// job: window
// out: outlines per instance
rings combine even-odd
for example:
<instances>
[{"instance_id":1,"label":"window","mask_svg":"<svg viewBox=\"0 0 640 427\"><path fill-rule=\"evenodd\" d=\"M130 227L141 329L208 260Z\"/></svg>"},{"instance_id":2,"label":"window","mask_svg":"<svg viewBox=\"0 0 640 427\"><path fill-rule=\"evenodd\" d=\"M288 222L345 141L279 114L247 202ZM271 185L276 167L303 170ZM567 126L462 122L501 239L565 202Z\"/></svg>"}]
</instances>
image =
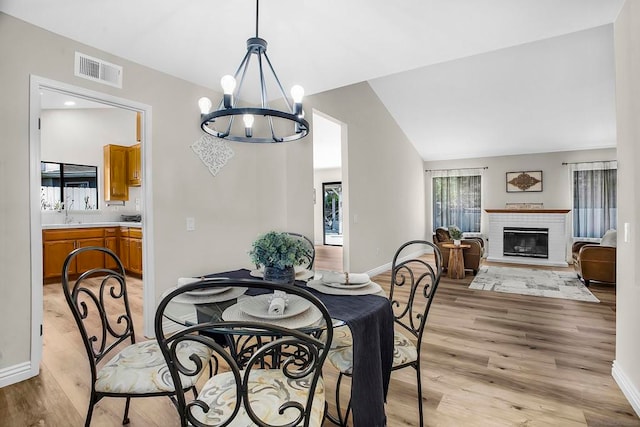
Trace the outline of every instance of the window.
<instances>
[{"instance_id":1,"label":"window","mask_svg":"<svg viewBox=\"0 0 640 427\"><path fill-rule=\"evenodd\" d=\"M331 182L329 183L323 183L323 214L324 232L323 243L327 245L343 246L342 219L342 182Z\"/></svg>"},{"instance_id":2,"label":"window","mask_svg":"<svg viewBox=\"0 0 640 427\"><path fill-rule=\"evenodd\" d=\"M72 210L98 210L97 174L97 167L93 166L70 164L51 162L41 162L41 210L59 210L63 209Z\"/></svg>"},{"instance_id":3,"label":"window","mask_svg":"<svg viewBox=\"0 0 640 427\"><path fill-rule=\"evenodd\" d=\"M617 228L617 167L616 162L596 162L571 164L573 204L573 236L585 238L593 237L597 238L602 237L607 230Z\"/></svg>"},{"instance_id":4,"label":"window","mask_svg":"<svg viewBox=\"0 0 640 427\"><path fill-rule=\"evenodd\" d=\"M440 171L433 171L432 185L433 203L433 228L446 227L456 225L464 232L480 232L481 216L481 174L477 169L472 170Z\"/></svg>"}]
</instances>

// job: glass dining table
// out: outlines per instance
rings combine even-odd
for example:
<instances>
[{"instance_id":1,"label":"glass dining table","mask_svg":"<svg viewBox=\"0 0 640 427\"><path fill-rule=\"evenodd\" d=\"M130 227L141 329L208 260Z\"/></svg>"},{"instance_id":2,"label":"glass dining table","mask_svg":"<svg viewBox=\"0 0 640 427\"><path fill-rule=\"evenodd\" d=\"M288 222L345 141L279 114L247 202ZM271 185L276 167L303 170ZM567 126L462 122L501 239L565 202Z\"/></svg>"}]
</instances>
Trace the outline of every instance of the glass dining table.
<instances>
[{"instance_id":1,"label":"glass dining table","mask_svg":"<svg viewBox=\"0 0 640 427\"><path fill-rule=\"evenodd\" d=\"M383 291L377 293L354 295L349 293L324 289L322 285L310 285L319 281L310 281L308 285L305 279L313 279L313 274L301 276L304 280L296 280L295 285L305 288L321 300L334 320L334 326L345 324L350 328L353 338L353 368L351 394L351 407L354 427L386 426L386 418L384 409L393 359L393 347L394 324L392 306ZM266 291L248 288L226 295L221 294L217 297L213 295L206 299L202 298L186 299L165 310L165 316L171 321L187 326L195 322L206 322L219 319L226 315L236 315L238 302L249 296L256 296ZM257 272L246 269L235 270L205 275L204 278L219 278L248 279L255 278ZM292 316L291 321L300 323L302 328L305 323L304 317ZM382 290L377 284L373 283L378 289Z\"/></svg>"}]
</instances>

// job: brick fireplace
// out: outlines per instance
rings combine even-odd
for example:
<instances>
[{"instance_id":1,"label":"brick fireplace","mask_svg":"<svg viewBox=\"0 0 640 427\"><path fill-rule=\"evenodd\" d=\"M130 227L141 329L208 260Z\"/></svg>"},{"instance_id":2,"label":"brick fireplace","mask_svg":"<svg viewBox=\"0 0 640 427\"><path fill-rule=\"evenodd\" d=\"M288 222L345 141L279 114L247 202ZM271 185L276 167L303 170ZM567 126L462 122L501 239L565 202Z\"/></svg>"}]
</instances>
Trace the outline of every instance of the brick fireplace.
<instances>
[{"instance_id":1,"label":"brick fireplace","mask_svg":"<svg viewBox=\"0 0 640 427\"><path fill-rule=\"evenodd\" d=\"M545 209L486 209L489 219L488 250L487 261L568 267L567 258L567 248L569 237L567 219L568 209L557 210ZM534 230L538 239L533 243ZM544 256L539 255L544 252Z\"/></svg>"}]
</instances>

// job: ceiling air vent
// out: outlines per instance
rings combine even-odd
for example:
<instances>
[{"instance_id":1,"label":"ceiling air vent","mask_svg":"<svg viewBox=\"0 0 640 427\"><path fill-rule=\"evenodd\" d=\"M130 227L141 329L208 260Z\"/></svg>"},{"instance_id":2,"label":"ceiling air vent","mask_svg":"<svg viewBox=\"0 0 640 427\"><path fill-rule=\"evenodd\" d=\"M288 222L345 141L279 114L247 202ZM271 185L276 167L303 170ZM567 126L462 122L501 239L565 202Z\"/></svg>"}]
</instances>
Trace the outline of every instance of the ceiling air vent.
<instances>
[{"instance_id":1,"label":"ceiling air vent","mask_svg":"<svg viewBox=\"0 0 640 427\"><path fill-rule=\"evenodd\" d=\"M75 76L81 77L87 79L120 88L122 88L122 80L123 68L100 59L94 58L79 52L75 52L75 67L74 72Z\"/></svg>"}]
</instances>

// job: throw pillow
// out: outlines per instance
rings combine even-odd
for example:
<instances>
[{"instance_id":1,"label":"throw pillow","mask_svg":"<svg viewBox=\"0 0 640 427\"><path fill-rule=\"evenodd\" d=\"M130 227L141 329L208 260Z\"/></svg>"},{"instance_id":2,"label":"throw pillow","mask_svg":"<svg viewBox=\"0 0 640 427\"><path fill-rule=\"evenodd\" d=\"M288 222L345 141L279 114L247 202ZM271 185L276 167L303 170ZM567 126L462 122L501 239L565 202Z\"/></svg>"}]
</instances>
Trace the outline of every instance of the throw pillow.
<instances>
[{"instance_id":1,"label":"throw pillow","mask_svg":"<svg viewBox=\"0 0 640 427\"><path fill-rule=\"evenodd\" d=\"M440 242L446 242L451 240L448 230L446 228L438 227L435 232L438 244Z\"/></svg>"},{"instance_id":2,"label":"throw pillow","mask_svg":"<svg viewBox=\"0 0 640 427\"><path fill-rule=\"evenodd\" d=\"M605 246L616 247L617 243L617 231L612 229L608 230L607 230L601 240L600 244L601 246Z\"/></svg>"}]
</instances>

